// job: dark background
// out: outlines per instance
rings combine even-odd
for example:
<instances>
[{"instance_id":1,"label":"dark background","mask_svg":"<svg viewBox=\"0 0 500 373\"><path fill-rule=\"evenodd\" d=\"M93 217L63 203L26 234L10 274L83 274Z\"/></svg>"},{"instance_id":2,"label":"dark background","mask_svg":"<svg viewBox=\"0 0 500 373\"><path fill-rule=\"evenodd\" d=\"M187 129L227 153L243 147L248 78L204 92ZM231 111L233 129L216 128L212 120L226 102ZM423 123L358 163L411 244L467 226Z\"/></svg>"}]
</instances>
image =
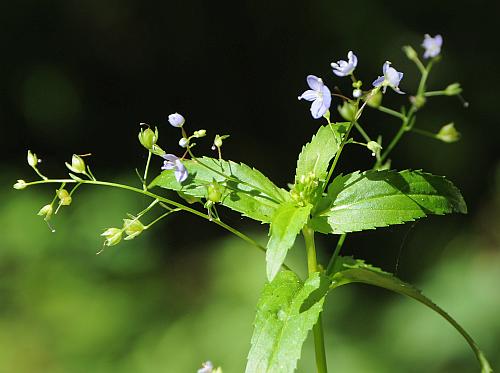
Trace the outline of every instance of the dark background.
<instances>
[{"instance_id":1,"label":"dark background","mask_svg":"<svg viewBox=\"0 0 500 373\"><path fill-rule=\"evenodd\" d=\"M424 33L443 34L442 61L435 67L428 84L430 90L439 90L456 81L461 82L469 108L465 109L456 97L436 97L418 114L417 127L434 132L452 120L464 137L457 144L447 144L408 133L392 154L394 169L421 169L449 177L462 191L470 209L468 216L435 217L413 224L349 236L344 252L366 259L409 280L422 281L426 274L462 254L466 263L481 257L484 263L498 261L498 82L497 12L494 2L476 2L461 6L454 2L392 2L386 1L328 2L253 1L224 3L203 1L165 2L118 1L68 1L1 2L0 7L2 58L0 62L0 119L4 135L0 138L4 215L11 239L4 239L3 277L5 322L11 325L26 323L17 313L32 302L17 304L15 294L26 291L25 277L41 269L34 264L42 256L47 263L67 260L73 264L76 246L81 271L99 272L97 286L119 286L126 305L141 293L141 309L133 324L133 337L115 328L123 346L109 354L92 347L80 361L81 345L72 352L57 349L47 357L52 371L74 371L102 358L115 368L118 360L129 367L124 357L138 348L132 341L151 328L166 327L209 300L202 295L217 276L206 269L206 261L219 262L214 251L226 239L226 233L192 216L178 216L148 232L148 236L109 250L101 260L93 257L100 245L98 234L108 226L117 225L126 212L138 212L147 201L127 195L116 200L108 191L85 191L56 222L59 238L54 238L33 213L50 200L51 187L15 193L8 188L16 178L31 180L34 176L25 163L26 149L33 149L43 160L43 169L52 176L65 174L63 163L73 154L92 153L91 164L98 178L136 183L133 168L142 169L146 155L136 139L140 121L158 126L162 148L179 153L178 134L167 122L168 114L178 111L187 118L187 130L206 129L209 135L196 149L199 154L212 154L210 144L215 133L232 135L223 147L224 158L245 162L259 169L282 187L293 180L296 156L321 123L310 118L309 105L295 98L306 89L305 76L310 73L323 77L327 84L349 94L351 89L347 79L338 79L331 73L330 62L346 58L347 50L353 50L360 60L355 74L368 86L380 73L385 59L405 74L400 88L415 93L419 73L400 48L410 43L419 52ZM380 132L387 138L399 128L397 120L369 110L364 118L365 129L374 137ZM372 159L366 150L352 146L344 153L339 170L347 172L371 167ZM364 288L357 292L358 302L384 315L384 303L394 298ZM427 367L439 371L470 367L474 360L466 352ZM248 233L256 232L265 243L265 232L259 225L223 211L223 218ZM487 347L498 341L498 330L488 333L497 323L489 321L475 333L481 334ZM388 92L383 105L396 108L407 103L408 97ZM20 259L18 247L32 245L44 241L46 248L34 256L27 248ZM194 371L197 362L207 358L193 353L179 371ZM238 255L214 272L219 275L240 264ZM129 283L155 288L147 295L124 286ZM251 315L261 282L255 283L247 312ZM335 243L329 238L320 241L325 259ZM104 339L89 333L87 345L98 346ZM251 316L244 327L243 350L251 331ZM118 274L112 271L118 260L127 263ZM235 358L234 368L242 366L245 351ZM24 371L41 371L38 359ZM161 282L177 281L175 288L162 289ZM360 357L370 353L370 345L356 350ZM36 267L25 273L16 269L28 263ZM89 237L82 241L78 233L84 226ZM43 345L56 337L42 333ZM346 307L346 317L356 317L356 312ZM9 342L15 352L24 343ZM373 371L389 371L382 365L374 365ZM15 367L19 360L8 356L6 360ZM31 342L33 328L27 328L26 337ZM259 271L265 262L257 254ZM68 318L70 325L79 325L79 320ZM222 351L232 342L220 341ZM36 280L29 289L38 293ZM344 335L357 335L347 327ZM250 249L239 243L239 252ZM156 159L152 165L159 169L161 163ZM382 333L372 343L381 343ZM397 353L391 359L405 360ZM80 285L91 288L91 280ZM332 109L341 102L334 98ZM48 287L65 280L53 280ZM489 296L497 297L493 286ZM460 248L449 249L457 241Z\"/></svg>"}]
</instances>

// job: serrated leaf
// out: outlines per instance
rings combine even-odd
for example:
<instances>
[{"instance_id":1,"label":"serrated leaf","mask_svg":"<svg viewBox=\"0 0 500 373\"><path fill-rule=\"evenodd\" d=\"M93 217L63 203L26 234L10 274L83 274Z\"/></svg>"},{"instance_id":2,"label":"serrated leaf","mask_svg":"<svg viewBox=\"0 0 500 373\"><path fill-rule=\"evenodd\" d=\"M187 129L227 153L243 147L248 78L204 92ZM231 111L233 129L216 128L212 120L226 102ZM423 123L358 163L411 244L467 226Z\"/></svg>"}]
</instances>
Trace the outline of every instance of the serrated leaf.
<instances>
[{"instance_id":1,"label":"serrated leaf","mask_svg":"<svg viewBox=\"0 0 500 373\"><path fill-rule=\"evenodd\" d=\"M312 140L303 147L298 159L295 180L299 180L303 176L307 176L312 173L321 180L326 179L329 164L338 150L341 140L341 136L338 131L338 128L344 128L333 123L332 125L322 126L312 138Z\"/></svg>"},{"instance_id":2,"label":"serrated leaf","mask_svg":"<svg viewBox=\"0 0 500 373\"><path fill-rule=\"evenodd\" d=\"M267 245L266 257L267 271L267 276L269 281L273 280L283 263L288 251L293 245L297 236L308 221L312 205L309 204L303 207L297 206L289 202L285 202L278 207L271 221L269 234L270 238Z\"/></svg>"},{"instance_id":3,"label":"serrated leaf","mask_svg":"<svg viewBox=\"0 0 500 373\"><path fill-rule=\"evenodd\" d=\"M242 214L256 220L267 223L271 221L273 215L280 203L290 199L288 192L278 187L259 171L244 164L240 164L230 161L219 160L203 156L199 161L191 160L183 160L184 165L188 171L189 176L182 184L177 181L172 170L166 170L153 180L149 187L159 186L163 188L178 191L190 196L200 198L206 198L207 192L207 185L214 180L223 185L223 193L221 204Z\"/></svg>"},{"instance_id":4,"label":"serrated leaf","mask_svg":"<svg viewBox=\"0 0 500 373\"><path fill-rule=\"evenodd\" d=\"M309 332L318 320L319 315L322 310L325 296L328 291L328 286L322 286L325 282L325 278L318 273L314 273L303 284L292 271L281 271L272 282L265 285L258 304L251 345L245 373L292 373L296 368L297 362L300 357L302 346ZM313 298L317 301L304 307L305 303ZM319 290L323 294L317 294Z\"/></svg>"},{"instance_id":5,"label":"serrated leaf","mask_svg":"<svg viewBox=\"0 0 500 373\"><path fill-rule=\"evenodd\" d=\"M457 188L449 181L443 177L430 174L420 171L400 171L385 170L379 171L356 172L345 176L338 176L329 187L327 196L321 203L323 208L319 209L311 221L311 226L317 231L324 233L331 233L338 234L369 229L407 222L433 214L441 215L454 212L467 213L467 208L462 196Z\"/></svg>"},{"instance_id":6,"label":"serrated leaf","mask_svg":"<svg viewBox=\"0 0 500 373\"><path fill-rule=\"evenodd\" d=\"M416 300L430 308L441 316L451 324L463 337L467 342L473 351L481 367L481 373L491 373L492 370L486 358L473 339L457 321L423 294L419 289L403 281L389 273L368 264L361 260L355 260L350 257L338 257L335 265L336 269L332 277L332 288L351 283L363 283L383 288L407 296Z\"/></svg>"}]
</instances>

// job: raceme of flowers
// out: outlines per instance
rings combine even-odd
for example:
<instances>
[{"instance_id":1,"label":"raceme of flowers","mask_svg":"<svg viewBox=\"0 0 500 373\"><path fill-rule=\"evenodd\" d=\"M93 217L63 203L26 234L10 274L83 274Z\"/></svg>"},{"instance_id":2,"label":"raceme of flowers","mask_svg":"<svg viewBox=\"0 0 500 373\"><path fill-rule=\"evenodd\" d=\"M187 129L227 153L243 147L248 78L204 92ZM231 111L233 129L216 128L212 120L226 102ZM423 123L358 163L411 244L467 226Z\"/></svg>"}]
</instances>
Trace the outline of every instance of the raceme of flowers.
<instances>
[{"instance_id":1,"label":"raceme of flowers","mask_svg":"<svg viewBox=\"0 0 500 373\"><path fill-rule=\"evenodd\" d=\"M330 90L324 83L322 79L314 75L308 75L306 79L309 89L303 92L297 99L304 100L312 102L310 109L313 118L318 119L328 114L331 103L331 94ZM391 62L387 61L383 65L382 69L383 75L374 80L372 84L375 89L381 89L384 94L388 86L397 93L404 94L399 86L404 74L391 66ZM358 64L358 57L350 50L347 55L347 60L341 60L331 63L332 70L335 75L341 77L352 76ZM429 34L425 34L422 46L425 50L423 56L425 58L434 58L439 56L443 40L441 35L437 35L432 38ZM363 92L358 85L352 92L354 99L362 98Z\"/></svg>"}]
</instances>

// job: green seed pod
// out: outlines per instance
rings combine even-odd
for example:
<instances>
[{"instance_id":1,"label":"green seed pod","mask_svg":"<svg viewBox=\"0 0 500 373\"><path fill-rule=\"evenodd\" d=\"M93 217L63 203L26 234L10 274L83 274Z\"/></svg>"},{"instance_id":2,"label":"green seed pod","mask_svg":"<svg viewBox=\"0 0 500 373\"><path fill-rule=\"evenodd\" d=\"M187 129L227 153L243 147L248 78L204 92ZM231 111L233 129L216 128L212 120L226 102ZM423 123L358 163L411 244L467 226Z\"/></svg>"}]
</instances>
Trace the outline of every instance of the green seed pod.
<instances>
[{"instance_id":1,"label":"green seed pod","mask_svg":"<svg viewBox=\"0 0 500 373\"><path fill-rule=\"evenodd\" d=\"M113 246L117 244L121 241L122 235L122 230L118 228L109 228L100 235L106 238L105 239L104 245L107 246Z\"/></svg>"},{"instance_id":2,"label":"green seed pod","mask_svg":"<svg viewBox=\"0 0 500 373\"><path fill-rule=\"evenodd\" d=\"M455 129L453 121L450 124L444 125L436 135L436 138L444 142L448 143L452 143L458 141L462 135Z\"/></svg>"},{"instance_id":3,"label":"green seed pod","mask_svg":"<svg viewBox=\"0 0 500 373\"><path fill-rule=\"evenodd\" d=\"M369 141L366 146L371 152L372 150L372 155L374 156L379 153L382 148L380 144L374 141Z\"/></svg>"},{"instance_id":4,"label":"green seed pod","mask_svg":"<svg viewBox=\"0 0 500 373\"><path fill-rule=\"evenodd\" d=\"M216 203L220 202L222 198L222 186L218 183L215 180L208 185L207 190L207 200Z\"/></svg>"},{"instance_id":5,"label":"green seed pod","mask_svg":"<svg viewBox=\"0 0 500 373\"><path fill-rule=\"evenodd\" d=\"M72 197L69 195L68 191L64 189L61 189L57 191L57 195L60 200L60 204L64 206L66 206L70 205L72 201Z\"/></svg>"},{"instance_id":6,"label":"green seed pod","mask_svg":"<svg viewBox=\"0 0 500 373\"><path fill-rule=\"evenodd\" d=\"M383 96L382 92L379 89L375 94L371 95L372 94L368 95L367 105L373 108L377 108L381 105Z\"/></svg>"},{"instance_id":7,"label":"green seed pod","mask_svg":"<svg viewBox=\"0 0 500 373\"><path fill-rule=\"evenodd\" d=\"M29 165L34 168L38 163L39 161L35 153L32 153L29 149L27 155L27 160Z\"/></svg>"},{"instance_id":8,"label":"green seed pod","mask_svg":"<svg viewBox=\"0 0 500 373\"><path fill-rule=\"evenodd\" d=\"M138 219L124 219L124 221L123 228L127 236L124 240L130 240L136 237L144 231L145 227Z\"/></svg>"},{"instance_id":9,"label":"green seed pod","mask_svg":"<svg viewBox=\"0 0 500 373\"><path fill-rule=\"evenodd\" d=\"M27 187L25 180L19 179L13 186L14 189L21 190Z\"/></svg>"},{"instance_id":10,"label":"green seed pod","mask_svg":"<svg viewBox=\"0 0 500 373\"><path fill-rule=\"evenodd\" d=\"M53 209L52 204L47 204L41 208L37 214L37 215L42 216L43 216L45 221L48 221L50 218L53 212Z\"/></svg>"},{"instance_id":11,"label":"green seed pod","mask_svg":"<svg viewBox=\"0 0 500 373\"><path fill-rule=\"evenodd\" d=\"M141 130L138 136L140 142L146 149L150 150L156 143L158 139L158 132L156 127L154 132L151 128L146 128L145 130Z\"/></svg>"},{"instance_id":12,"label":"green seed pod","mask_svg":"<svg viewBox=\"0 0 500 373\"><path fill-rule=\"evenodd\" d=\"M448 85L445 90L445 94L449 96L452 96L460 94L462 91L462 87L461 89L460 83L454 83L449 85Z\"/></svg>"},{"instance_id":13,"label":"green seed pod","mask_svg":"<svg viewBox=\"0 0 500 373\"><path fill-rule=\"evenodd\" d=\"M79 156L75 154L73 154L71 164L70 164L66 162L65 164L67 168L71 171L75 173L85 173L86 167L84 160Z\"/></svg>"},{"instance_id":14,"label":"green seed pod","mask_svg":"<svg viewBox=\"0 0 500 373\"><path fill-rule=\"evenodd\" d=\"M356 110L355 106L347 101L345 101L342 106L338 106L338 111L341 116L346 120L349 121L353 121L355 117L356 111Z\"/></svg>"},{"instance_id":15,"label":"green seed pod","mask_svg":"<svg viewBox=\"0 0 500 373\"><path fill-rule=\"evenodd\" d=\"M200 130L198 130L193 133L193 136L197 138L200 138L206 136L206 130L202 129Z\"/></svg>"}]
</instances>

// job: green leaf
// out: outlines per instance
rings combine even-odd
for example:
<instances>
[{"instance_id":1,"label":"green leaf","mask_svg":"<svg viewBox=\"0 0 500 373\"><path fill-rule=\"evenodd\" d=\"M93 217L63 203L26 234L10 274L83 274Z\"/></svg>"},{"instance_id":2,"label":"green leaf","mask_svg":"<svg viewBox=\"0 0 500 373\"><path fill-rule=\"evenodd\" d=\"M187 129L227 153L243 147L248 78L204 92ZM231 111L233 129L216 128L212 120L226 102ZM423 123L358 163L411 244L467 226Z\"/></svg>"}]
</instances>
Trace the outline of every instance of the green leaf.
<instances>
[{"instance_id":1,"label":"green leaf","mask_svg":"<svg viewBox=\"0 0 500 373\"><path fill-rule=\"evenodd\" d=\"M330 286L324 286L325 282L329 284L329 280L317 273L312 274L303 284L292 271L281 271L271 283L266 284L258 304L251 345L245 373L289 373L295 371L297 362L300 357L302 346L309 332L315 324L323 307L324 298Z\"/></svg>"},{"instance_id":2,"label":"green leaf","mask_svg":"<svg viewBox=\"0 0 500 373\"><path fill-rule=\"evenodd\" d=\"M357 172L343 176L338 176L329 187L327 196L320 202L321 208L316 209L317 213L311 221L311 226L317 231L324 233L331 233L338 234L369 229L407 222L433 214L441 215L454 212L467 213L467 208L462 196L457 188L449 181L444 178L419 171L400 171L383 170L377 171Z\"/></svg>"},{"instance_id":3,"label":"green leaf","mask_svg":"<svg viewBox=\"0 0 500 373\"><path fill-rule=\"evenodd\" d=\"M307 223L312 206L311 204L301 207L289 202L285 202L278 207L272 219L269 232L270 238L267 245L266 257L267 269L267 277L271 282L279 270L285 259L287 252L293 245L297 235L305 225Z\"/></svg>"},{"instance_id":4,"label":"green leaf","mask_svg":"<svg viewBox=\"0 0 500 373\"><path fill-rule=\"evenodd\" d=\"M363 260L355 260L350 257L339 257L336 262L334 275L332 277L332 288L351 283L363 283L383 288L412 298L420 302L439 314L453 326L463 337L471 347L481 367L481 373L491 373L492 370L486 358L470 335L466 332L462 326L447 313L428 298L422 294L420 290L401 280L389 273L365 263Z\"/></svg>"},{"instance_id":5,"label":"green leaf","mask_svg":"<svg viewBox=\"0 0 500 373\"><path fill-rule=\"evenodd\" d=\"M323 126L318 130L317 134L313 136L312 140L303 147L298 159L295 179L296 183L303 176L307 176L312 172L318 179L323 180L326 178L329 164L338 150L341 140L339 129L345 128L340 124L331 124L333 125Z\"/></svg>"},{"instance_id":6,"label":"green leaf","mask_svg":"<svg viewBox=\"0 0 500 373\"><path fill-rule=\"evenodd\" d=\"M183 163L188 171L189 176L182 184L177 181L172 170L166 170L153 180L149 187L159 186L163 188L178 191L190 196L200 198L206 198L208 184L215 181L223 185L223 194L221 204L246 216L265 223L269 223L277 208L281 202L290 200L289 193L278 187L259 171L244 164L240 164L230 161L219 160L207 157L196 160L184 160Z\"/></svg>"}]
</instances>

